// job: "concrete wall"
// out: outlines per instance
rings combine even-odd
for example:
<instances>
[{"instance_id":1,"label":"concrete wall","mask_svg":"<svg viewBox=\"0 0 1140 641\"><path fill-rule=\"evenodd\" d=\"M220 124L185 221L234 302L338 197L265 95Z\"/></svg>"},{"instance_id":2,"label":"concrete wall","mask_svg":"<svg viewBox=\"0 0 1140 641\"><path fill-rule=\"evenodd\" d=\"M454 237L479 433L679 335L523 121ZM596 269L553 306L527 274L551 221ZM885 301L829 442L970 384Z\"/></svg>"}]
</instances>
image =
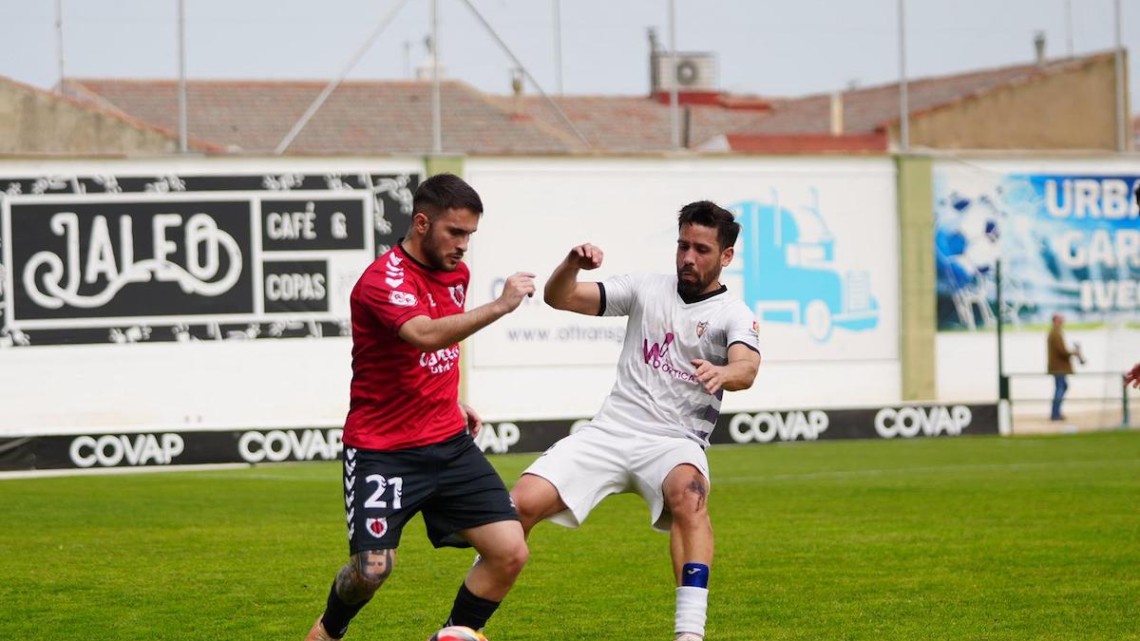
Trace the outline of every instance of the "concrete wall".
<instances>
[{"instance_id":1,"label":"concrete wall","mask_svg":"<svg viewBox=\"0 0 1140 641\"><path fill-rule=\"evenodd\" d=\"M1117 150L1115 59L1111 56L1100 56L1073 71L1043 75L1018 84L1005 86L976 97L912 116L909 135L911 146L940 149L1023 149L1027 150L1086 149ZM893 127L891 138L898 141L897 127Z\"/></svg>"},{"instance_id":2,"label":"concrete wall","mask_svg":"<svg viewBox=\"0 0 1140 641\"><path fill-rule=\"evenodd\" d=\"M67 98L0 77L0 154L19 155L24 154L117 155L163 154L178 152L178 141L170 135L153 128L89 108Z\"/></svg>"},{"instance_id":3,"label":"concrete wall","mask_svg":"<svg viewBox=\"0 0 1140 641\"><path fill-rule=\"evenodd\" d=\"M849 407L893 403L899 400L899 250L895 166L888 157L730 157L704 158L471 158L466 162L465 175L481 193L487 210L470 249L472 276L468 305L491 301L504 277L519 270L537 273L539 288L572 245L591 241L605 251L605 265L582 278L593 281L628 272L674 273L677 215L684 203L707 198L736 211L744 227L732 263L722 274L724 283L754 311L760 324L761 370L753 389L724 395L724 411L819 407ZM537 418L592 415L611 387L625 328L625 318L595 318L553 310L535 299L468 340L470 400L492 417ZM761 220L776 208L784 213L781 246ZM825 302L832 315L814 325L812 312ZM760 255L774 256L758 266Z\"/></svg>"}]
</instances>

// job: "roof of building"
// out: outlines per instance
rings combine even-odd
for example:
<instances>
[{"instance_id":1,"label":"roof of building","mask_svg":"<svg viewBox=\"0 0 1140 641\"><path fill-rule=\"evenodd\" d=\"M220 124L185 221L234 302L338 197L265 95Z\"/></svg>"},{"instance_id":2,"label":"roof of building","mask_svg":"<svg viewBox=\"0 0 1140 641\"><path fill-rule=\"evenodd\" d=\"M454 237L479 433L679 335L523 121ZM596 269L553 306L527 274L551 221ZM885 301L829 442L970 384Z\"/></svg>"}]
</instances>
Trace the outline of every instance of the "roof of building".
<instances>
[{"instance_id":1,"label":"roof of building","mask_svg":"<svg viewBox=\"0 0 1140 641\"><path fill-rule=\"evenodd\" d=\"M556 154L590 152L647 152L673 149L669 96L508 96L486 94L458 80L445 80L440 85L442 145L443 152L473 154ZM728 151L868 151L888 149L887 128L898 121L900 86L894 83L795 98L775 98L707 92L682 94L678 128L687 146ZM289 146L290 154L391 154L426 153L432 150L432 83L425 81L353 81L342 82ZM188 128L194 138L235 152L266 153L274 151L327 85L327 81L259 81L191 80L187 82ZM907 84L911 118L1016 84L1078 69L1114 56L1108 53L911 80ZM108 111L173 132L178 128L178 82L170 80L68 79L62 85L63 92ZM836 135L832 111L837 99L841 104L842 135Z\"/></svg>"},{"instance_id":2,"label":"roof of building","mask_svg":"<svg viewBox=\"0 0 1140 641\"><path fill-rule=\"evenodd\" d=\"M54 108L69 110L74 114L85 114L90 117L160 139L169 140L171 150L176 150L179 139L177 125L172 129L163 127L155 123L118 109L109 109L100 103L85 98L67 95L26 84L0 74L0 82L8 89L19 95L50 105ZM224 151L221 147L193 137L188 137L187 146L194 151L205 152L215 152ZM68 140L55 140L54 144L60 152L68 150ZM66 132L55 132L60 136L66 136Z\"/></svg>"}]
</instances>

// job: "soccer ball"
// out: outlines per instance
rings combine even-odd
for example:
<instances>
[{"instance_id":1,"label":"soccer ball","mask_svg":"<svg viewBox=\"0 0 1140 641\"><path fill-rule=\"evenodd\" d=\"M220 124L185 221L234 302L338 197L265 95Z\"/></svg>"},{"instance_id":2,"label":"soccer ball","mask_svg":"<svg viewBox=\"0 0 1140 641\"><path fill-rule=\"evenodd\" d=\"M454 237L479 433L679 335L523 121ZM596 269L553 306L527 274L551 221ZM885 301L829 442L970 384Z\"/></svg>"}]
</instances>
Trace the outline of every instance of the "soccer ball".
<instances>
[{"instance_id":1,"label":"soccer ball","mask_svg":"<svg viewBox=\"0 0 1140 641\"><path fill-rule=\"evenodd\" d=\"M428 641L487 641L486 637L481 633L470 628L462 626L448 626L438 631L429 638Z\"/></svg>"}]
</instances>

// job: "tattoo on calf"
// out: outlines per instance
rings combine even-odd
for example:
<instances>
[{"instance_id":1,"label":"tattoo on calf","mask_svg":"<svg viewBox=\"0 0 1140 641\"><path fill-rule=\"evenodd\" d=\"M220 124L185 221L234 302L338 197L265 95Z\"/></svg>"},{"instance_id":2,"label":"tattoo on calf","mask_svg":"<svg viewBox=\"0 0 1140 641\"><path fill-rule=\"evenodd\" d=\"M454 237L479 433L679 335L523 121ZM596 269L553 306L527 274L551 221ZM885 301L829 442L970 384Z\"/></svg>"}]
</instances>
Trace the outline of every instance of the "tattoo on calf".
<instances>
[{"instance_id":1,"label":"tattoo on calf","mask_svg":"<svg viewBox=\"0 0 1140 641\"><path fill-rule=\"evenodd\" d=\"M394 565L394 550L378 550L376 551L364 551L354 554L349 561L338 574L336 580L336 589L339 596L347 603L357 603L370 597L383 583L391 573Z\"/></svg>"}]
</instances>

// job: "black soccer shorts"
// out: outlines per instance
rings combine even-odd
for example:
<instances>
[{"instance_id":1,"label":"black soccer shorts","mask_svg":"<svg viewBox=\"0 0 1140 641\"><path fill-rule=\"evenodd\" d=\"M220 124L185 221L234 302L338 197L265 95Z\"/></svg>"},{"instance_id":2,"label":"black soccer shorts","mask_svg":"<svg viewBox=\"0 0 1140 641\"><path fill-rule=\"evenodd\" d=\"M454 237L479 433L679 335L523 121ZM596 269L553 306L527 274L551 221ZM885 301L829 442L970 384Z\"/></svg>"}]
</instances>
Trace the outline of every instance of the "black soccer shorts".
<instances>
[{"instance_id":1,"label":"black soccer shorts","mask_svg":"<svg viewBox=\"0 0 1140 641\"><path fill-rule=\"evenodd\" d=\"M456 436L442 443L396 451L377 451L345 447L343 457L343 479L350 554L366 550L397 549L405 523L422 511L429 539L435 547L471 547L457 532L461 530L499 521L519 519L504 483L465 429Z\"/></svg>"}]
</instances>

